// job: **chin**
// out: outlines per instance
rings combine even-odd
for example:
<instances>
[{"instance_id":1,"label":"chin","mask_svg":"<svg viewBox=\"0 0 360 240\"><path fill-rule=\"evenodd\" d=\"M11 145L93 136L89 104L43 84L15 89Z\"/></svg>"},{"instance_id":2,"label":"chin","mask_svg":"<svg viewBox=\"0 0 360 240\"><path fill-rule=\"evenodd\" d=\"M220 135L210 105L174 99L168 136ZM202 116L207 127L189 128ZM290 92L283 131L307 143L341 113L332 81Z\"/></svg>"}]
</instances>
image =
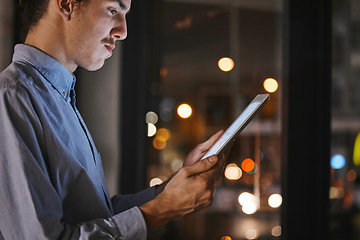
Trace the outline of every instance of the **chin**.
<instances>
[{"instance_id":1,"label":"chin","mask_svg":"<svg viewBox=\"0 0 360 240\"><path fill-rule=\"evenodd\" d=\"M84 66L82 66L83 68L89 71L96 71L103 67L104 63L104 61L94 64L92 64Z\"/></svg>"}]
</instances>

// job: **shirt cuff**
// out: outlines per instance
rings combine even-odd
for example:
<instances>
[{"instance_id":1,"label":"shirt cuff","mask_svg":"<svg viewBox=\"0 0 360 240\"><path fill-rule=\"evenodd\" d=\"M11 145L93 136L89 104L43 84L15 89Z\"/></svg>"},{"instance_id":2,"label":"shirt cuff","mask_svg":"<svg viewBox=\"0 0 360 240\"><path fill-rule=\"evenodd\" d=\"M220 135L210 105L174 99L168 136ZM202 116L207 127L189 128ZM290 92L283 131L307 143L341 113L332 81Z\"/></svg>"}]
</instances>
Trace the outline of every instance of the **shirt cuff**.
<instances>
[{"instance_id":1,"label":"shirt cuff","mask_svg":"<svg viewBox=\"0 0 360 240\"><path fill-rule=\"evenodd\" d=\"M146 240L147 238L147 228L145 220L141 211L138 207L134 207L132 208L119 214L113 216L112 218L119 230L120 234L123 238L120 239L129 240Z\"/></svg>"}]
</instances>

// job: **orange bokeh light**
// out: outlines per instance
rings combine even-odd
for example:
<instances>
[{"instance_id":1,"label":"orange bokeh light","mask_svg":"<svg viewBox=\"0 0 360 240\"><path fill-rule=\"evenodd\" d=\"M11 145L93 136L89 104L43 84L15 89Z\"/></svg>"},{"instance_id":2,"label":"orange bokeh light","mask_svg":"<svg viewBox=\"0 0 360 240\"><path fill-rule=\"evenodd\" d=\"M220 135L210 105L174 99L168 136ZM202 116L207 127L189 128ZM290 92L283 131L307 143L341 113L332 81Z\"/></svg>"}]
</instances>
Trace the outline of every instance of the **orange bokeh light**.
<instances>
[{"instance_id":1,"label":"orange bokeh light","mask_svg":"<svg viewBox=\"0 0 360 240\"><path fill-rule=\"evenodd\" d=\"M242 169L246 172L252 172L250 171L254 170L255 165L254 161L250 158L245 158L247 159L244 159L241 165Z\"/></svg>"},{"instance_id":2,"label":"orange bokeh light","mask_svg":"<svg viewBox=\"0 0 360 240\"><path fill-rule=\"evenodd\" d=\"M161 136L156 136L158 137L154 138L153 143L154 148L158 150L162 150L163 149L166 147L166 140L165 138Z\"/></svg>"},{"instance_id":3,"label":"orange bokeh light","mask_svg":"<svg viewBox=\"0 0 360 240\"><path fill-rule=\"evenodd\" d=\"M220 239L223 240L231 240L231 237L229 236L224 236Z\"/></svg>"},{"instance_id":4,"label":"orange bokeh light","mask_svg":"<svg viewBox=\"0 0 360 240\"><path fill-rule=\"evenodd\" d=\"M350 182L354 181L355 180L357 176L356 172L352 169L348 171L346 175L346 179Z\"/></svg>"}]
</instances>

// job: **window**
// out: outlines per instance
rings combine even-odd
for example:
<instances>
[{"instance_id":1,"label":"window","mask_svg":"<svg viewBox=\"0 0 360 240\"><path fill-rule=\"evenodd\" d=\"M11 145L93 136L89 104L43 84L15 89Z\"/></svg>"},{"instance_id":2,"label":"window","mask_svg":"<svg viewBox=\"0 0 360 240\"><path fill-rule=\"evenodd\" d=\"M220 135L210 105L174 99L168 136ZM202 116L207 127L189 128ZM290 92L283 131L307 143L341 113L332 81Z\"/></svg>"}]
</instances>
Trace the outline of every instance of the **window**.
<instances>
[{"instance_id":1,"label":"window","mask_svg":"<svg viewBox=\"0 0 360 240\"><path fill-rule=\"evenodd\" d=\"M170 223L155 239L219 239L226 236L236 239L253 239L261 237L269 237L278 238L281 234L280 218L281 200L281 151L280 90L276 87L281 85L281 1L242 1L238 3L230 4L226 1L168 1L163 2L161 25L157 27L161 50L159 73L159 79L153 79L150 88L153 107L149 112L149 129L158 129L149 133L150 164L147 169L148 182L154 183L167 179L182 166L182 161L195 145L203 141L220 129L226 129L229 125L258 93L272 92L268 103L252 122L248 125L234 144L230 153L222 183L216 190L213 204L209 209L185 217L182 221ZM181 118L176 111L181 104L187 104L193 109L189 118ZM230 70L221 70L219 61L224 58L230 60ZM274 90L265 90L264 83L266 79L276 85Z\"/></svg>"},{"instance_id":2,"label":"window","mask_svg":"<svg viewBox=\"0 0 360 240\"><path fill-rule=\"evenodd\" d=\"M331 215L330 227L331 239L357 239L360 233L360 191L359 172L360 158L359 154L360 148L360 94L360 63L359 59L360 53L360 2L353 0L346 0L344 1L335 1L333 11L333 59L332 72L333 76L332 91L332 117L331 168L331 184L329 193L330 199L330 217Z\"/></svg>"}]
</instances>

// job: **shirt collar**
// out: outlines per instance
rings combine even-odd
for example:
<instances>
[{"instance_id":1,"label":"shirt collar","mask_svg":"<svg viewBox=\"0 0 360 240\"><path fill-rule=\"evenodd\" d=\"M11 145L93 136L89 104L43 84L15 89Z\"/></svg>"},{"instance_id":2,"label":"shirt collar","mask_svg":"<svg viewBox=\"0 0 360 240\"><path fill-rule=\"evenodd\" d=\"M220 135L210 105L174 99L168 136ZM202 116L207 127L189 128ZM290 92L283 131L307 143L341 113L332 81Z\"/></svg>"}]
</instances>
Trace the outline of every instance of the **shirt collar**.
<instances>
[{"instance_id":1,"label":"shirt collar","mask_svg":"<svg viewBox=\"0 0 360 240\"><path fill-rule=\"evenodd\" d=\"M17 44L14 49L13 62L25 62L31 65L52 85L67 102L71 101L70 100L70 91L74 89L75 81L76 81L75 76L71 73L61 64L56 60L44 52L34 47L28 45L22 44Z\"/></svg>"}]
</instances>

